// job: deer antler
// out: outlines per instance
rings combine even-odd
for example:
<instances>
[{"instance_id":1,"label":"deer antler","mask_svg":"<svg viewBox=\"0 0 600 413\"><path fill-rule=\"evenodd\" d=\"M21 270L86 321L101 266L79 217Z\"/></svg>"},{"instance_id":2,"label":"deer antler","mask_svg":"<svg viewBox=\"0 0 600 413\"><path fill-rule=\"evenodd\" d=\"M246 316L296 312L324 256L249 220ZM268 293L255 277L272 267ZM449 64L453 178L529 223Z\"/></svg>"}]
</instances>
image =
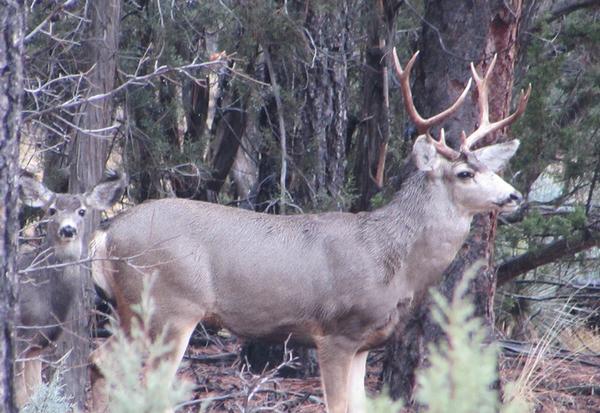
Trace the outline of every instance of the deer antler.
<instances>
[{"instance_id":1,"label":"deer antler","mask_svg":"<svg viewBox=\"0 0 600 413\"><path fill-rule=\"evenodd\" d=\"M441 140L437 141L432 138L431 139L436 149L440 154L449 159L456 159L460 156L460 152L456 151L447 145L445 139L445 132L443 128L441 128L440 133L440 139ZM429 133L427 136L430 137Z\"/></svg>"},{"instance_id":2,"label":"deer antler","mask_svg":"<svg viewBox=\"0 0 600 413\"><path fill-rule=\"evenodd\" d=\"M496 62L497 54L495 54L483 78L480 77L472 62L471 69L478 91L478 103L480 108L479 127L467 137L463 130L461 151L465 152L470 150L474 145L478 141L486 135L511 124L524 112L531 92L531 85L530 83L526 92L522 90L518 106L514 113L505 118L490 124L489 116L488 83L492 70Z\"/></svg>"},{"instance_id":3,"label":"deer antler","mask_svg":"<svg viewBox=\"0 0 600 413\"><path fill-rule=\"evenodd\" d=\"M429 129L434 126L441 123L455 112L464 101L471 86L471 80L470 78L467 85L461 94L451 106L442 112L429 118L425 119L419 114L415 107L410 86L410 73L418 55L419 51L414 54L407 64L405 69L403 70L398 58L397 53L395 48L393 48L393 57L396 74L400 82L402 92L407 112L415 125L419 134L425 134L433 141L438 152L447 158L454 159L458 157L460 153L446 145L443 129L441 132L440 141L435 141L429 133Z\"/></svg>"}]
</instances>

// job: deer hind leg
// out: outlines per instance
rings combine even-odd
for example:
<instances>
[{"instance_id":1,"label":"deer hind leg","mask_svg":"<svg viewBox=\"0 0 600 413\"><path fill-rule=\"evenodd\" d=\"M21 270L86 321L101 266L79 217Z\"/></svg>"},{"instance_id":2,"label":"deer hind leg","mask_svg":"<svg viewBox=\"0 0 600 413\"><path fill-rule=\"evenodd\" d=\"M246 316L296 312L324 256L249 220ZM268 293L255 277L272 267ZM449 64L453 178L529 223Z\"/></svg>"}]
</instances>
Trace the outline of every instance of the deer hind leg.
<instances>
[{"instance_id":1,"label":"deer hind leg","mask_svg":"<svg viewBox=\"0 0 600 413\"><path fill-rule=\"evenodd\" d=\"M110 354L114 340L114 336L111 336L90 354L90 371L91 393L91 402L92 404L91 411L97 413L104 413L109 412L108 399L108 394L106 386L106 380L101 372L100 367L107 358L110 357Z\"/></svg>"},{"instance_id":2,"label":"deer hind leg","mask_svg":"<svg viewBox=\"0 0 600 413\"><path fill-rule=\"evenodd\" d=\"M25 363L24 374L25 381L28 399L32 397L36 390L41 386L42 382L42 362L38 357L29 360Z\"/></svg>"},{"instance_id":3,"label":"deer hind leg","mask_svg":"<svg viewBox=\"0 0 600 413\"><path fill-rule=\"evenodd\" d=\"M39 350L32 352L26 352L24 356L25 360L17 362L15 368L15 377L17 406L21 407L27 403L42 383L42 377L41 373L42 369L42 361L38 358L39 354Z\"/></svg>"},{"instance_id":4,"label":"deer hind leg","mask_svg":"<svg viewBox=\"0 0 600 413\"><path fill-rule=\"evenodd\" d=\"M163 382L165 386L171 386L175 378L177 371L189 342L189 340L197 324L197 321L185 323L180 320L176 323L167 323L166 344L170 346L170 351L161 357L157 362L166 365L164 372ZM156 338L166 324L156 323L158 329L151 331L152 338ZM163 413L171 413L175 410L169 409Z\"/></svg>"},{"instance_id":5,"label":"deer hind leg","mask_svg":"<svg viewBox=\"0 0 600 413\"><path fill-rule=\"evenodd\" d=\"M17 407L22 407L25 403L27 398L26 393L26 389L24 377L24 362L18 361L15 363L14 378L15 389L16 395L16 399Z\"/></svg>"},{"instance_id":6,"label":"deer hind leg","mask_svg":"<svg viewBox=\"0 0 600 413\"><path fill-rule=\"evenodd\" d=\"M23 407L29 399L28 395L26 382L25 375L25 366L28 361L17 361L15 364L15 376L16 398L16 403L19 408Z\"/></svg>"},{"instance_id":7,"label":"deer hind leg","mask_svg":"<svg viewBox=\"0 0 600 413\"><path fill-rule=\"evenodd\" d=\"M183 322L181 319L176 322L166 323L167 327L166 339L167 343L170 347L170 351L163 356L158 362L166 363L168 367L164 377L166 384L171 385L183 357L191 336L197 324L196 320L187 322ZM155 333L153 330L152 334L155 338L161 331L157 329ZM164 327L166 325L164 324L157 323L158 326Z\"/></svg>"},{"instance_id":8,"label":"deer hind leg","mask_svg":"<svg viewBox=\"0 0 600 413\"><path fill-rule=\"evenodd\" d=\"M323 388L326 404L327 413L348 413L349 396L348 393L351 366L356 350L346 339L339 337L325 337L317 340L317 347Z\"/></svg>"},{"instance_id":9,"label":"deer hind leg","mask_svg":"<svg viewBox=\"0 0 600 413\"><path fill-rule=\"evenodd\" d=\"M167 340L167 344L172 346L170 351L161 358L159 362L167 363L168 367L164 379L165 386L170 386L176 374L179 365L182 359L191 336L197 323L193 322L184 323L180 322L173 324L165 323L169 326L166 336ZM92 369L92 399L93 407L92 411L96 413L105 413L109 412L109 398L107 394L106 380L98 368L113 350L114 341L114 337L111 337L100 347L95 350L91 355ZM152 323L150 334L152 339L156 339L160 335L165 324L156 321Z\"/></svg>"},{"instance_id":10,"label":"deer hind leg","mask_svg":"<svg viewBox=\"0 0 600 413\"><path fill-rule=\"evenodd\" d=\"M107 339L98 347L92 351L89 358L90 364L91 400L91 411L95 413L110 413L109 404L110 399L109 396L110 390L106 379L102 371L106 367L115 351L119 351L114 348L118 343L115 335ZM131 308L131 304L125 301L118 304L116 308L116 319L118 322L112 327L118 326L119 333L121 333L128 337L130 336L132 321L135 315Z\"/></svg>"},{"instance_id":11,"label":"deer hind leg","mask_svg":"<svg viewBox=\"0 0 600 413\"><path fill-rule=\"evenodd\" d=\"M368 351L363 351L356 353L352 360L349 377L348 389L349 395L349 413L364 413L366 409L367 398L364 384Z\"/></svg>"}]
</instances>

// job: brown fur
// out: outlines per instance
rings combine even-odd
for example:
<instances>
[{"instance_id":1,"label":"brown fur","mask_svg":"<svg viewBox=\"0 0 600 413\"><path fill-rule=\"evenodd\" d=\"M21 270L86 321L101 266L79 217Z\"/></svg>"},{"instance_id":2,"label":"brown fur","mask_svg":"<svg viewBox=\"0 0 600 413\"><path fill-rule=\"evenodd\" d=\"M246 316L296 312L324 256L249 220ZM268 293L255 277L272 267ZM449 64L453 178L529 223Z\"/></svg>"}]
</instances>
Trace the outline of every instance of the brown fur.
<instances>
[{"instance_id":1,"label":"brown fur","mask_svg":"<svg viewBox=\"0 0 600 413\"><path fill-rule=\"evenodd\" d=\"M338 212L289 216L276 216L183 199L163 199L142 204L117 217L96 236L97 258L112 258L94 266L94 280L113 294L121 321L128 325L131 305L139 301L144 278L154 278L150 293L156 305L154 326L170 326L173 342L178 349L185 345L196 323L206 320L216 321L242 337L285 339L288 335L317 347L328 411L339 413L363 411L364 391L361 382L367 350L384 342L405 315L413 301L423 295L428 287L437 281L460 247L468 233L473 214L500 208L515 190L491 171L477 169L478 179L468 183L458 182L457 171L468 167L462 160L453 162L437 155L431 170L416 173L388 205L375 211L356 214ZM174 373L182 355L173 353L170 357Z\"/></svg>"}]
</instances>

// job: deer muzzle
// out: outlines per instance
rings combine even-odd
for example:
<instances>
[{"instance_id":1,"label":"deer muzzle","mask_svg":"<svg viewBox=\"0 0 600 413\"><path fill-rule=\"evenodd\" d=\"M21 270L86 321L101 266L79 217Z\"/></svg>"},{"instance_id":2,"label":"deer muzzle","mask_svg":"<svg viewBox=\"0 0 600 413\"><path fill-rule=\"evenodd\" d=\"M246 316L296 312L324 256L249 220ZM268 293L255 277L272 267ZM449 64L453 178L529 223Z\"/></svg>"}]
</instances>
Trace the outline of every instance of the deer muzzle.
<instances>
[{"instance_id":1,"label":"deer muzzle","mask_svg":"<svg viewBox=\"0 0 600 413\"><path fill-rule=\"evenodd\" d=\"M65 240L69 240L74 239L77 235L77 229L74 227L70 225L66 225L66 226L61 227L58 232L59 237Z\"/></svg>"},{"instance_id":2,"label":"deer muzzle","mask_svg":"<svg viewBox=\"0 0 600 413\"><path fill-rule=\"evenodd\" d=\"M515 191L511 193L506 199L500 202L494 202L499 208L500 212L510 212L516 210L522 201L523 197L521 193L515 190Z\"/></svg>"}]
</instances>

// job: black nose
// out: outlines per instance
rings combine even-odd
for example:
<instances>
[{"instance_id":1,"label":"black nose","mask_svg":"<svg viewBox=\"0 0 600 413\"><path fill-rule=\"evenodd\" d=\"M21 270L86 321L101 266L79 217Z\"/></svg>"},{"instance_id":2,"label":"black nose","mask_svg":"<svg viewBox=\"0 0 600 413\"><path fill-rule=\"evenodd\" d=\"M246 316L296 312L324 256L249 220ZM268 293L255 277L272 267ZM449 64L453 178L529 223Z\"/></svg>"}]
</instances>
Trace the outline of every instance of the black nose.
<instances>
[{"instance_id":1,"label":"black nose","mask_svg":"<svg viewBox=\"0 0 600 413\"><path fill-rule=\"evenodd\" d=\"M512 201L519 202L522 200L522 196L520 192L516 191L510 194L510 200Z\"/></svg>"},{"instance_id":2,"label":"black nose","mask_svg":"<svg viewBox=\"0 0 600 413\"><path fill-rule=\"evenodd\" d=\"M73 238L77 233L77 229L69 225L66 226L62 227L61 227L59 231L59 236L63 237L64 238Z\"/></svg>"}]
</instances>

